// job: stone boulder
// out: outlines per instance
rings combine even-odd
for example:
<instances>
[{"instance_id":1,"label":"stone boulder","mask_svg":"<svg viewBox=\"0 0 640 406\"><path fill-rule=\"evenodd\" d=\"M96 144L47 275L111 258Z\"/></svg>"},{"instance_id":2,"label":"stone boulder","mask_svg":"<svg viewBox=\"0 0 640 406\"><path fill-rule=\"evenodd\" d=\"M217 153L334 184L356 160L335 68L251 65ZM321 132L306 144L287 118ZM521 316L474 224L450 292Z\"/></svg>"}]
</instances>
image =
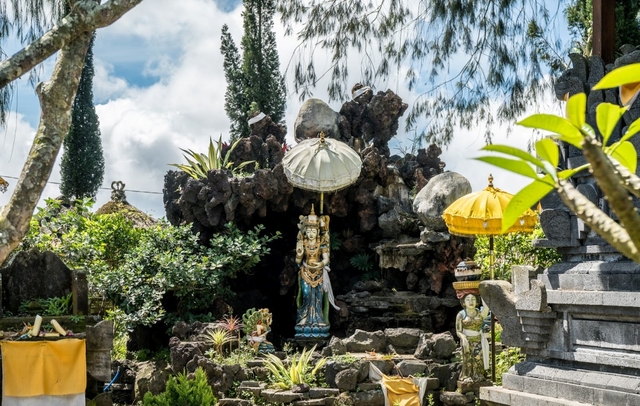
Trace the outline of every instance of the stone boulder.
<instances>
[{"instance_id":1,"label":"stone boulder","mask_svg":"<svg viewBox=\"0 0 640 406\"><path fill-rule=\"evenodd\" d=\"M433 335L432 339L434 342L432 350L432 356L437 359L450 359L453 355L453 353L457 347L457 344L450 332L447 332L442 333Z\"/></svg>"},{"instance_id":2,"label":"stone boulder","mask_svg":"<svg viewBox=\"0 0 640 406\"><path fill-rule=\"evenodd\" d=\"M422 332L420 329L412 328L389 328L384 330L384 331L388 344L392 345L396 350L401 349L409 349L409 348L413 351L418 344Z\"/></svg>"},{"instance_id":3,"label":"stone boulder","mask_svg":"<svg viewBox=\"0 0 640 406\"><path fill-rule=\"evenodd\" d=\"M416 196L413 202L413 210L426 228L433 231L447 231L447 227L442 217L444 210L452 203L459 198L467 194L471 193L472 189L468 180L463 176L454 172L446 172L432 177L427 184Z\"/></svg>"},{"instance_id":4,"label":"stone boulder","mask_svg":"<svg viewBox=\"0 0 640 406\"><path fill-rule=\"evenodd\" d=\"M153 395L157 395L165 391L167 382L169 377L172 373L171 367L164 361L149 361L139 364L137 373L135 378L134 389L134 397L136 401L141 401L146 393L150 391Z\"/></svg>"},{"instance_id":5,"label":"stone boulder","mask_svg":"<svg viewBox=\"0 0 640 406\"><path fill-rule=\"evenodd\" d=\"M32 249L28 251L21 251L14 255L0 269L2 280L3 307L17 315L21 302L40 298L42 299L65 296L71 292L72 280L71 271L57 255L49 251L41 252L37 249Z\"/></svg>"},{"instance_id":6,"label":"stone boulder","mask_svg":"<svg viewBox=\"0 0 640 406\"><path fill-rule=\"evenodd\" d=\"M451 358L457 347L457 344L450 332L446 332L438 334L433 334L429 333L421 335L413 356L419 359L430 359L447 360Z\"/></svg>"},{"instance_id":7,"label":"stone boulder","mask_svg":"<svg viewBox=\"0 0 640 406\"><path fill-rule=\"evenodd\" d=\"M307 99L303 104L300 109L294 125L294 133L295 139L299 142L306 139L316 137L320 132L324 132L325 136L337 139L339 138L339 130L340 114L336 112L321 99Z\"/></svg>"},{"instance_id":8,"label":"stone boulder","mask_svg":"<svg viewBox=\"0 0 640 406\"><path fill-rule=\"evenodd\" d=\"M428 365L424 361L416 360L404 360L397 364L397 369L401 376L405 377L424 373Z\"/></svg>"},{"instance_id":9,"label":"stone boulder","mask_svg":"<svg viewBox=\"0 0 640 406\"><path fill-rule=\"evenodd\" d=\"M353 335L343 340L348 352L360 352L373 351L381 353L385 351L386 347L386 338L384 332L381 331L369 332L357 329Z\"/></svg>"},{"instance_id":10,"label":"stone boulder","mask_svg":"<svg viewBox=\"0 0 640 406\"><path fill-rule=\"evenodd\" d=\"M335 381L336 385L339 390L344 391L354 391L357 385L359 372L357 369L349 368L336 373Z\"/></svg>"},{"instance_id":11,"label":"stone boulder","mask_svg":"<svg viewBox=\"0 0 640 406\"><path fill-rule=\"evenodd\" d=\"M186 367L188 362L196 356L202 356L203 352L200 348L200 344L195 342L181 342L175 337L170 340L170 357L173 370L175 374L182 372Z\"/></svg>"}]
</instances>

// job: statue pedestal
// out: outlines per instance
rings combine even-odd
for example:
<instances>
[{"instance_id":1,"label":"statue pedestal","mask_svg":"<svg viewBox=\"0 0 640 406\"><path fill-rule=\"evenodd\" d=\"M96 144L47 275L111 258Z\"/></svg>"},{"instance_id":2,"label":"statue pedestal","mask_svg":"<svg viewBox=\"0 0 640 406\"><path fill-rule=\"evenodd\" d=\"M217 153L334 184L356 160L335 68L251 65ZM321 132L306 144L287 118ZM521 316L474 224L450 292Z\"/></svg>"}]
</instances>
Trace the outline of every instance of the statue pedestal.
<instances>
[{"instance_id":1,"label":"statue pedestal","mask_svg":"<svg viewBox=\"0 0 640 406\"><path fill-rule=\"evenodd\" d=\"M311 337L295 337L287 341L291 343L298 349L311 349L315 345L318 352L328 344L331 338Z\"/></svg>"}]
</instances>

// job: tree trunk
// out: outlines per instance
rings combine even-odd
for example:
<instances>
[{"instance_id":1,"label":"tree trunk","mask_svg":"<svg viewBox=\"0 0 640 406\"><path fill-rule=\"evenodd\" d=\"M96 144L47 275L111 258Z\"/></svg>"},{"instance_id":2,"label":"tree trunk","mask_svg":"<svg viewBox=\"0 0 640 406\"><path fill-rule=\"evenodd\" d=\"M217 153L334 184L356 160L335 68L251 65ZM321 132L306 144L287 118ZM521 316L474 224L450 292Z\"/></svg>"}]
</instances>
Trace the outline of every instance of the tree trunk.
<instances>
[{"instance_id":1,"label":"tree trunk","mask_svg":"<svg viewBox=\"0 0 640 406\"><path fill-rule=\"evenodd\" d=\"M65 135L69 132L71 111L78 85L92 31L113 23L142 0L112 0L99 7L93 0L84 0L77 3L70 14L55 27L34 43L28 46L0 64L0 87L5 86L60 49L59 55L51 79L47 82L38 84L37 89L42 111L40 121L33 144L11 198L0 214L0 265L4 262L12 251L27 233L32 215L46 185Z\"/></svg>"}]
</instances>

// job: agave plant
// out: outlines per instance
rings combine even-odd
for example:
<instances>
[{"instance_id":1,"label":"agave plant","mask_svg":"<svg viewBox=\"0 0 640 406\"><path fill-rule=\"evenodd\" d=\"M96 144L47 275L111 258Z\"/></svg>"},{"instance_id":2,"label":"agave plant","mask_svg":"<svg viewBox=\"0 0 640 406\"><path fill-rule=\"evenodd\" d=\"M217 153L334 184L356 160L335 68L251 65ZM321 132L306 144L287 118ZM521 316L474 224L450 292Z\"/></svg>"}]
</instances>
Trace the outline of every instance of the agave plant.
<instances>
[{"instance_id":1,"label":"agave plant","mask_svg":"<svg viewBox=\"0 0 640 406\"><path fill-rule=\"evenodd\" d=\"M241 139L236 140L231 146L224 156L222 156L222 151L224 147L222 140L222 135L219 140L214 144L211 138L208 150L208 154L198 153L191 150L180 149L185 153L184 157L188 164L168 164L182 170L195 179L206 178L208 171L218 169L232 169L234 173L239 171L246 166L256 161L247 161L233 167L234 163L229 161L231 154L239 143Z\"/></svg>"},{"instance_id":2,"label":"agave plant","mask_svg":"<svg viewBox=\"0 0 640 406\"><path fill-rule=\"evenodd\" d=\"M240 340L240 331L242 330L243 326L241 318L231 315L224 315L222 319L216 321L222 328L222 329L226 331L231 335L235 334L239 344ZM231 344L232 340L230 340L229 342L231 350Z\"/></svg>"},{"instance_id":3,"label":"agave plant","mask_svg":"<svg viewBox=\"0 0 640 406\"><path fill-rule=\"evenodd\" d=\"M311 357L316 347L315 345L310 351L303 350L301 354L294 354L292 357L288 366L284 364L282 360L273 354L265 354L265 366L268 370L270 374L270 379L275 386L283 390L290 389L292 386L303 383L311 383L317 373L326 363L326 358L321 358L312 369Z\"/></svg>"},{"instance_id":4,"label":"agave plant","mask_svg":"<svg viewBox=\"0 0 640 406\"><path fill-rule=\"evenodd\" d=\"M224 344L231 342L233 340L233 336L227 331L222 329L216 329L208 332L207 337L207 342L212 345L214 349L217 354L223 354L223 348Z\"/></svg>"}]
</instances>

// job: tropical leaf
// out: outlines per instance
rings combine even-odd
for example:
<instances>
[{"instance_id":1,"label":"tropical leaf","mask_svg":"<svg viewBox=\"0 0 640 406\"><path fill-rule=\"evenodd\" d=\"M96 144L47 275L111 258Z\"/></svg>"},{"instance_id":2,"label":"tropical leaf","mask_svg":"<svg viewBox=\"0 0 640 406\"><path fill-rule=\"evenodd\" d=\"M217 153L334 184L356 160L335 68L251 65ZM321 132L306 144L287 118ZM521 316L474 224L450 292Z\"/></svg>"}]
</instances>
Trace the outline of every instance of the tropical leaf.
<instances>
[{"instance_id":1,"label":"tropical leaf","mask_svg":"<svg viewBox=\"0 0 640 406\"><path fill-rule=\"evenodd\" d=\"M606 146L611 135L617 124L622 116L628 109L609 103L600 103L596 108L596 120L598 128L603 138L602 145Z\"/></svg>"},{"instance_id":2,"label":"tropical leaf","mask_svg":"<svg viewBox=\"0 0 640 406\"><path fill-rule=\"evenodd\" d=\"M583 138L580 131L580 127L576 127L571 121L561 117L549 114L534 114L517 123L518 124L525 127L550 131L555 134L557 134L559 139L577 147L577 148L581 148L581 143Z\"/></svg>"},{"instance_id":3,"label":"tropical leaf","mask_svg":"<svg viewBox=\"0 0 640 406\"><path fill-rule=\"evenodd\" d=\"M614 159L627 168L630 172L635 173L637 165L637 152L635 148L632 143L627 141L620 143L614 143L619 145L616 145L609 154Z\"/></svg>"},{"instance_id":4,"label":"tropical leaf","mask_svg":"<svg viewBox=\"0 0 640 406\"><path fill-rule=\"evenodd\" d=\"M531 166L527 163L525 161L493 156L487 156L483 157L478 157L473 159L484 162L509 171L515 173L525 176L532 179L537 179L539 176Z\"/></svg>"},{"instance_id":5,"label":"tropical leaf","mask_svg":"<svg viewBox=\"0 0 640 406\"><path fill-rule=\"evenodd\" d=\"M622 142L626 141L639 132L640 132L640 118L638 118L630 125L628 127L627 131L623 135L620 140L620 142Z\"/></svg>"},{"instance_id":6,"label":"tropical leaf","mask_svg":"<svg viewBox=\"0 0 640 406\"><path fill-rule=\"evenodd\" d=\"M531 154L521 149L504 145L493 144L491 145L487 145L482 148L482 150L497 152L502 153L506 155L510 155L521 159L534 165L541 169L545 169L542 161Z\"/></svg>"},{"instance_id":7,"label":"tropical leaf","mask_svg":"<svg viewBox=\"0 0 640 406\"><path fill-rule=\"evenodd\" d=\"M502 228L503 233L516 223L526 210L538 203L541 199L549 193L554 190L555 184L551 182L551 177L548 175L540 180L535 180L519 192L512 198L507 206L503 215Z\"/></svg>"},{"instance_id":8,"label":"tropical leaf","mask_svg":"<svg viewBox=\"0 0 640 406\"><path fill-rule=\"evenodd\" d=\"M591 165L587 163L576 168L568 169L559 172L558 175L558 179L564 180L569 178L582 171L588 169Z\"/></svg>"},{"instance_id":9,"label":"tropical leaf","mask_svg":"<svg viewBox=\"0 0 640 406\"><path fill-rule=\"evenodd\" d=\"M640 63L637 63L617 68L605 75L591 90L598 90L616 87L627 84L640 82Z\"/></svg>"},{"instance_id":10,"label":"tropical leaf","mask_svg":"<svg viewBox=\"0 0 640 406\"><path fill-rule=\"evenodd\" d=\"M535 145L537 155L544 160L548 161L554 168L557 167L559 160L559 149L557 144L550 138L544 138L544 139L537 141Z\"/></svg>"},{"instance_id":11,"label":"tropical leaf","mask_svg":"<svg viewBox=\"0 0 640 406\"><path fill-rule=\"evenodd\" d=\"M567 103L566 109L567 113L567 118L575 127L580 128L585 124L586 120L586 105L587 97L585 93L579 93L570 97Z\"/></svg>"}]
</instances>

